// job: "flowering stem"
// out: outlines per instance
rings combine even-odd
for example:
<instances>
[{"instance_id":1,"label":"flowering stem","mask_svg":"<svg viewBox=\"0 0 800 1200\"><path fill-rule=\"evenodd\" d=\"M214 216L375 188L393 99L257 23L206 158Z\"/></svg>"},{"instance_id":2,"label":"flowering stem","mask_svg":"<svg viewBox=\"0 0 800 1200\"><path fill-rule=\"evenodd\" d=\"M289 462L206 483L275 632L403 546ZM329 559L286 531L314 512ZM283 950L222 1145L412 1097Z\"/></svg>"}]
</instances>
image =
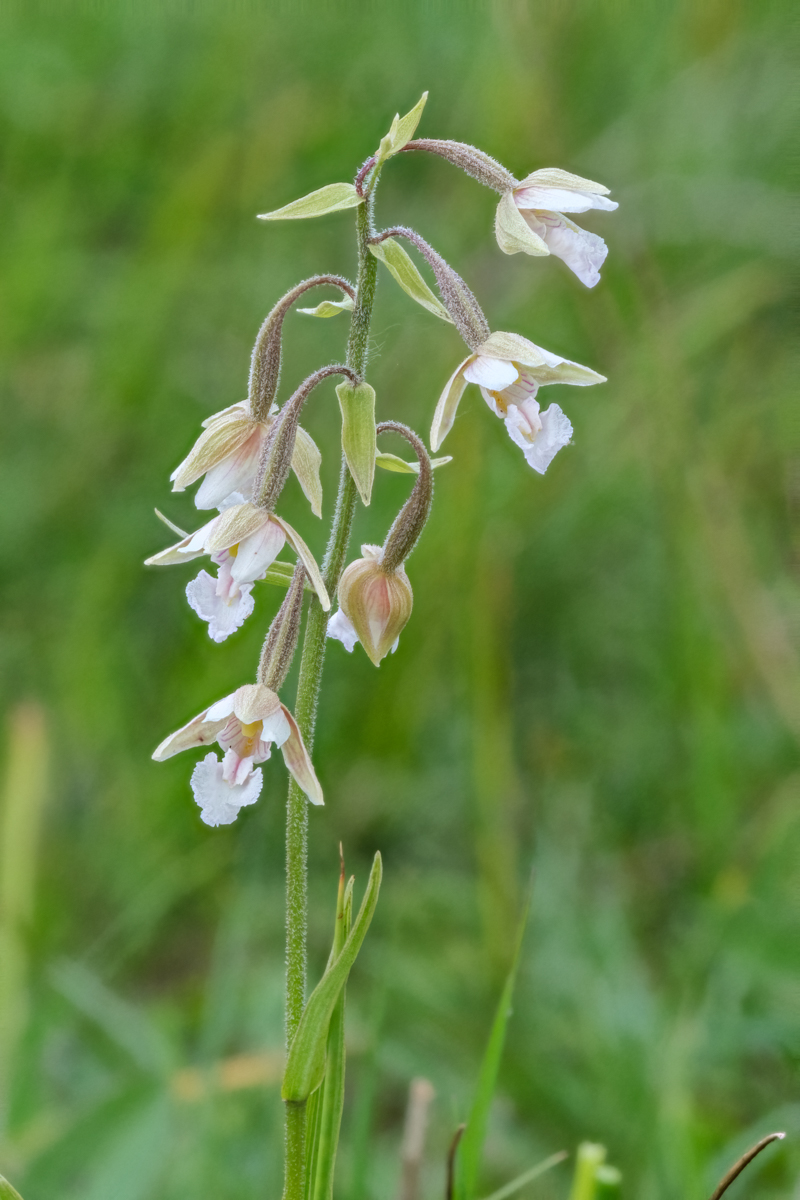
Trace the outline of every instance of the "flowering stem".
<instances>
[{"instance_id":1,"label":"flowering stem","mask_svg":"<svg viewBox=\"0 0 800 1200\"><path fill-rule=\"evenodd\" d=\"M307 964L307 849L308 809L306 797L294 780L290 780L287 803L286 830L286 995L285 1028L287 1049L292 1043L304 1008ZM356 299L351 322L346 366L363 379L367 361L370 327L377 275L377 259L368 251L372 227L372 197L376 180L374 176L365 200L357 209L358 273ZM328 617L317 598L311 597L300 666L297 696L294 712L307 748L312 750L316 712L324 661ZM336 505L322 570L328 594L334 596L345 563L357 497L355 484L343 456ZM287 1104L285 1108L285 1176L283 1200L304 1200L306 1105Z\"/></svg>"}]
</instances>

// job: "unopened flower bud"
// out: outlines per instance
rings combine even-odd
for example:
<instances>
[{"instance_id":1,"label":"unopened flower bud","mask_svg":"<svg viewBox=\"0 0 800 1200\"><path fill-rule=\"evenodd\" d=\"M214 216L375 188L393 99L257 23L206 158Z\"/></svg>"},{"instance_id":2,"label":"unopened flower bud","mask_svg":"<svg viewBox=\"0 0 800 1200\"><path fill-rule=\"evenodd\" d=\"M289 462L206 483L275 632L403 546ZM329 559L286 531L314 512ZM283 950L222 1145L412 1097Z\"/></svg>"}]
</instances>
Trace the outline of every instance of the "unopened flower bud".
<instances>
[{"instance_id":1,"label":"unopened flower bud","mask_svg":"<svg viewBox=\"0 0 800 1200\"><path fill-rule=\"evenodd\" d=\"M412 589L402 563L393 570L386 570L381 563L382 548L370 545L362 545L362 557L349 564L341 577L338 590L340 608L351 625L371 661L377 666L393 647L411 614L413 603Z\"/></svg>"}]
</instances>

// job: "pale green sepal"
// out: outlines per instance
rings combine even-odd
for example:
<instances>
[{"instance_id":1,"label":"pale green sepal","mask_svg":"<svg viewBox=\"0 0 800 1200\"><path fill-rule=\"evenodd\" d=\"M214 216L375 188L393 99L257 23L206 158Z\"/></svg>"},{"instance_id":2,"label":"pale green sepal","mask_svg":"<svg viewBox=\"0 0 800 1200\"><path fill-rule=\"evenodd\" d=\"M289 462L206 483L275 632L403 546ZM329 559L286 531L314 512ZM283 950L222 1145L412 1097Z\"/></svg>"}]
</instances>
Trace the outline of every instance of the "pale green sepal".
<instances>
[{"instance_id":1,"label":"pale green sepal","mask_svg":"<svg viewBox=\"0 0 800 1200\"><path fill-rule=\"evenodd\" d=\"M452 318L445 307L428 286L413 261L401 245L392 238L387 238L383 241L369 246L371 253L384 264L406 293L426 309L441 319L452 324Z\"/></svg>"},{"instance_id":2,"label":"pale green sepal","mask_svg":"<svg viewBox=\"0 0 800 1200\"><path fill-rule=\"evenodd\" d=\"M165 524L168 528L182 539L183 539L191 535L183 530L171 521L155 507L154 512L158 519Z\"/></svg>"},{"instance_id":3,"label":"pale green sepal","mask_svg":"<svg viewBox=\"0 0 800 1200\"><path fill-rule=\"evenodd\" d=\"M529 890L518 926L513 957L497 1009L478 1077L478 1082L464 1135L459 1145L457 1155L455 1200L474 1200L490 1108L496 1085L509 1017L512 1011L513 994L530 905L531 894Z\"/></svg>"},{"instance_id":4,"label":"pale green sepal","mask_svg":"<svg viewBox=\"0 0 800 1200\"><path fill-rule=\"evenodd\" d=\"M336 961L328 967L322 979L308 1000L289 1053L282 1089L282 1098L286 1101L303 1104L324 1079L327 1042L331 1018L340 994L359 951L375 911L382 877L382 858L377 852L364 898L351 931Z\"/></svg>"},{"instance_id":5,"label":"pale green sepal","mask_svg":"<svg viewBox=\"0 0 800 1200\"><path fill-rule=\"evenodd\" d=\"M399 473L408 473L419 474L420 467L417 461L409 462L391 453L378 452L376 459L376 464L386 470ZM431 460L431 467L435 468L448 463L452 461L452 456L446 456Z\"/></svg>"},{"instance_id":6,"label":"pale green sepal","mask_svg":"<svg viewBox=\"0 0 800 1200\"><path fill-rule=\"evenodd\" d=\"M509 191L501 198L496 211L495 225L496 239L501 250L509 255L521 252L536 256L550 255L550 251L545 241L530 228L519 211L514 201L513 193Z\"/></svg>"},{"instance_id":7,"label":"pale green sepal","mask_svg":"<svg viewBox=\"0 0 800 1200\"><path fill-rule=\"evenodd\" d=\"M323 318L329 318L337 315L345 311L351 311L353 308L353 300L348 296L340 301L323 300L314 308L299 308L295 311L302 314Z\"/></svg>"},{"instance_id":8,"label":"pale green sepal","mask_svg":"<svg viewBox=\"0 0 800 1200\"><path fill-rule=\"evenodd\" d=\"M596 1192L596 1179L598 1168L604 1164L606 1157L606 1148L601 1144L586 1142L579 1144L577 1152L574 1178L568 1200L595 1200Z\"/></svg>"},{"instance_id":9,"label":"pale green sepal","mask_svg":"<svg viewBox=\"0 0 800 1200\"><path fill-rule=\"evenodd\" d=\"M359 196L353 184L349 183L334 183L321 188L274 211L258 215L258 219L267 220L300 219L324 215L331 212L354 207L361 203L363 198Z\"/></svg>"},{"instance_id":10,"label":"pale green sepal","mask_svg":"<svg viewBox=\"0 0 800 1200\"><path fill-rule=\"evenodd\" d=\"M4 1177L0 1176L0 1200L22 1200L22 1198L16 1190Z\"/></svg>"},{"instance_id":11,"label":"pale green sepal","mask_svg":"<svg viewBox=\"0 0 800 1200\"><path fill-rule=\"evenodd\" d=\"M412 139L420 120L429 94L426 90L412 110L402 117L396 114L389 131L381 141L376 157L376 166L380 165L385 159L397 153Z\"/></svg>"},{"instance_id":12,"label":"pale green sepal","mask_svg":"<svg viewBox=\"0 0 800 1200\"><path fill-rule=\"evenodd\" d=\"M351 473L363 503L369 506L374 476L376 454L375 409L375 391L366 381L355 387L346 379L335 388L342 415L342 447Z\"/></svg>"},{"instance_id":13,"label":"pale green sepal","mask_svg":"<svg viewBox=\"0 0 800 1200\"><path fill-rule=\"evenodd\" d=\"M486 1200L507 1200L531 1182L566 1159L568 1155L566 1151L556 1153L522 1174L490 1195Z\"/></svg>"}]
</instances>

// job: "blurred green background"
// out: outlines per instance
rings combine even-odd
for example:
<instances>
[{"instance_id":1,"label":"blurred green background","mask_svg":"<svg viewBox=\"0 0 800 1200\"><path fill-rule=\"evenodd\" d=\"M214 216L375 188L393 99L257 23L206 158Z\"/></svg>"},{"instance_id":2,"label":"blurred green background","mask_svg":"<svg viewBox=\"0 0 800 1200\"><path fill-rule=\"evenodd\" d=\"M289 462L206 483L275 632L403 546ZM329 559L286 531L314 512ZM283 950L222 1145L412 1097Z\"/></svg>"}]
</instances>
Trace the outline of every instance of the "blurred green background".
<instances>
[{"instance_id":1,"label":"blurred green background","mask_svg":"<svg viewBox=\"0 0 800 1200\"><path fill-rule=\"evenodd\" d=\"M149 755L167 731L249 678L280 593L261 586L255 616L221 648L213 645L182 594L194 570L145 571L141 561L169 541L153 505L186 528L199 524L190 495L171 496L167 479L208 415L244 397L251 342L265 313L289 285L318 270L354 273L352 213L266 227L253 216L355 172L392 120L431 89L419 134L475 142L519 175L554 164L611 186L620 211L583 218L611 247L600 286L588 292L556 258L503 257L492 237L495 196L438 159L404 154L384 171L377 217L416 226L467 278L495 328L513 330L609 376L604 388L549 390L575 424L574 444L539 478L470 388L447 444L430 523L409 565L416 608L398 651L376 672L362 652L330 647L314 754L328 806L311 814L313 973L327 956L340 839L361 887L374 849L383 850L387 876L378 914L349 989L350 1078L337 1192L341 1200L387 1200L395 1194L405 1095L415 1074L436 1086L424 1200L442 1197L446 1146L467 1105L529 868L535 868L534 906L487 1153L485 1191L581 1137L604 1141L632 1200L702 1200L743 1145L775 1127L793 1133L729 1193L732 1200L800 1197L800 763L800 604L796 572L800 424L791 406L787 290L797 247L789 235L790 5L736 0L407 5L117 3L0 8L2 468L4 782L0 903L0 1167L30 1200L240 1200L279 1195L284 765L268 763L262 800L228 829L202 827L188 787L189 757L156 766ZM401 418L426 434L440 388L463 354L457 333L414 305L387 275L380 280L370 370L381 418ZM341 357L346 320L288 319L282 396L315 366ZM338 475L337 407L331 382L309 404L306 423L322 448L327 519ZM359 511L355 541L380 541L409 488L405 477L381 473L371 509ZM319 555L326 536L292 481L284 510ZM563 1165L520 1195L563 1199L570 1171Z\"/></svg>"}]
</instances>

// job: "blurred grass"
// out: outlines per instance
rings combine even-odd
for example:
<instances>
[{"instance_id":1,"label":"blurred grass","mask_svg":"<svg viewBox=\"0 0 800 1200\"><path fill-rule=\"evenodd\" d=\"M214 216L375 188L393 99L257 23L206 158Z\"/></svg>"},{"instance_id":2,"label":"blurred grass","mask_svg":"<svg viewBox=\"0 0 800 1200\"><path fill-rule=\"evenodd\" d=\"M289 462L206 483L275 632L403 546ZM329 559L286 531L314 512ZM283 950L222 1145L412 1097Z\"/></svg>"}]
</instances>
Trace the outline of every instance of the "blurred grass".
<instances>
[{"instance_id":1,"label":"blurred grass","mask_svg":"<svg viewBox=\"0 0 800 1200\"><path fill-rule=\"evenodd\" d=\"M16 1046L1 1167L29 1200L174 1200L274 1195L279 1185L278 1103L273 1052L281 1045L283 769L269 763L263 801L224 831L199 826L181 759L157 767L148 756L163 734L249 676L278 593L263 588L255 619L219 650L185 605L181 572L144 572L140 562L165 541L152 506L191 527L191 498L169 496L167 478L206 415L242 397L252 336L277 295L312 270L354 272L350 215L265 229L252 216L356 170L392 119L431 89L421 133L474 141L518 173L555 163L609 184L621 210L590 222L611 246L601 285L589 293L555 260L505 259L493 245L493 196L437 160L405 155L385 172L379 219L416 225L476 288L494 328L515 330L610 377L596 393L553 393L575 424L575 445L535 478L476 395L468 394L446 448L431 523L409 566L417 604L400 650L376 673L364 657L331 647L315 755L328 806L312 816L314 963L323 966L339 838L362 879L374 848L383 850L388 874L375 925L349 992L351 1066L339 1187L341 1200L385 1200L395 1189L407 1081L422 1073L437 1087L426 1197L441 1196L446 1142L467 1104L505 963L521 879L535 862L534 911L489 1139L486 1191L560 1147L601 1140L638 1200L702 1200L746 1139L782 1125L794 1133L729 1194L769 1200L796 1194L800 1163L796 1072L800 1015L800 817L797 533L799 424L791 400L788 290L798 251L790 216L788 4L771 2L434 5L122 4L0 8L2 467L2 676L8 724L21 699L44 706L52 766L35 905L23 928L29 1016ZM418 309L387 278L380 283L371 371L380 411L426 431L439 390L461 354L457 335ZM340 352L344 325L295 317L287 325L284 388ZM339 464L333 386L309 407L309 426L322 447L328 510ZM358 517L357 540L381 539L409 484L382 473L371 509ZM319 553L325 536L294 489L285 513ZM564 1197L566 1166L530 1186L530 1196Z\"/></svg>"}]
</instances>

